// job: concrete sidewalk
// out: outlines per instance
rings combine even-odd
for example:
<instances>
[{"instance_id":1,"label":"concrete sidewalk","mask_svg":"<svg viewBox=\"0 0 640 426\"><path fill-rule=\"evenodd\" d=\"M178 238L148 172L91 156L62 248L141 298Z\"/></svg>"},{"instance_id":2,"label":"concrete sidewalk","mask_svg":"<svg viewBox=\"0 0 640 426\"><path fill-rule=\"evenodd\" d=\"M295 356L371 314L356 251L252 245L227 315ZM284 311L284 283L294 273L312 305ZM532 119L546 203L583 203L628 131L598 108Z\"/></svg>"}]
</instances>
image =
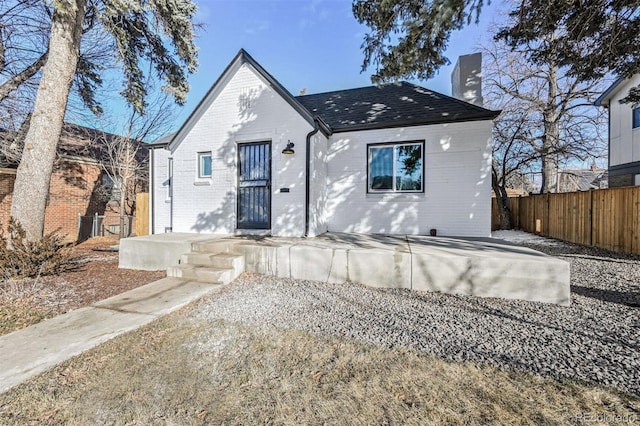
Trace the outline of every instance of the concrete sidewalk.
<instances>
[{"instance_id":1,"label":"concrete sidewalk","mask_svg":"<svg viewBox=\"0 0 640 426\"><path fill-rule=\"evenodd\" d=\"M138 328L160 317L178 309L222 287L222 284L212 284L180 280L173 278L165 278L88 306L53 318L12 333L0 337L0 393L12 388L29 378L43 372L64 361L121 334Z\"/></svg>"}]
</instances>

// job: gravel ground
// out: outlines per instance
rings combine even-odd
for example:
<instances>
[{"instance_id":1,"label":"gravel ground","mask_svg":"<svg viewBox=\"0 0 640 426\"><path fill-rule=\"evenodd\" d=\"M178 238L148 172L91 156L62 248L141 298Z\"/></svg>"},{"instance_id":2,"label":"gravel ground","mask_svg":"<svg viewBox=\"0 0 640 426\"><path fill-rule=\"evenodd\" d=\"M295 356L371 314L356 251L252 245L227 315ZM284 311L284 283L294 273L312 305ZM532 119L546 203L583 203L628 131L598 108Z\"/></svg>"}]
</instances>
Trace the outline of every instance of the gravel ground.
<instances>
[{"instance_id":1,"label":"gravel ground","mask_svg":"<svg viewBox=\"0 0 640 426\"><path fill-rule=\"evenodd\" d=\"M267 327L276 326L323 334L347 337L390 347L405 346L453 361L472 361L504 368L513 368L555 377L590 381L617 387L640 395L640 257L616 254L602 250L561 243L538 245L526 243L530 247L571 262L572 303L570 307L531 302L461 296L393 289L376 289L352 283L334 284L267 277L253 274L244 274L232 284L203 303L194 313L199 319L215 320L222 319Z\"/></svg>"}]
</instances>

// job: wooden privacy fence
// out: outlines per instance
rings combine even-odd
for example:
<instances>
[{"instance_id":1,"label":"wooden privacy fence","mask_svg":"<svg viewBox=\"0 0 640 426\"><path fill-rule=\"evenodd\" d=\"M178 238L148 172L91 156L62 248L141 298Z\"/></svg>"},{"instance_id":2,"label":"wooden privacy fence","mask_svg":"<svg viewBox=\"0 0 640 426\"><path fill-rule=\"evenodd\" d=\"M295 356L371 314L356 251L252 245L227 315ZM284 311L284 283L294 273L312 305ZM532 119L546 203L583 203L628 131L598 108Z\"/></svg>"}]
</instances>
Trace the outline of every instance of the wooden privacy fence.
<instances>
[{"instance_id":1,"label":"wooden privacy fence","mask_svg":"<svg viewBox=\"0 0 640 426\"><path fill-rule=\"evenodd\" d=\"M135 236L143 236L149 234L149 193L137 193L136 196L136 209L135 232Z\"/></svg>"},{"instance_id":2,"label":"wooden privacy fence","mask_svg":"<svg viewBox=\"0 0 640 426\"><path fill-rule=\"evenodd\" d=\"M589 245L616 251L640 254L640 187L626 187L580 192L535 195L509 198L512 212L512 220L515 227L525 231L580 244ZM492 229L499 229L500 223L496 200L492 199Z\"/></svg>"}]
</instances>

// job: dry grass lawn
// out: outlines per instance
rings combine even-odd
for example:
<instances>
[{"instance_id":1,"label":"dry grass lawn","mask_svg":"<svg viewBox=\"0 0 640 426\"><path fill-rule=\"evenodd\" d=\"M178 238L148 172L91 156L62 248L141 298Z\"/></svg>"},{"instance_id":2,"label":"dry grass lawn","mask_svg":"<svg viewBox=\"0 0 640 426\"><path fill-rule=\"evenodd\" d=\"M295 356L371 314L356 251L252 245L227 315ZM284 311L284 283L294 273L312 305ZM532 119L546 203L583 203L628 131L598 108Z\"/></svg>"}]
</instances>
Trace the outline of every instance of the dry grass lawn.
<instances>
[{"instance_id":1,"label":"dry grass lawn","mask_svg":"<svg viewBox=\"0 0 640 426\"><path fill-rule=\"evenodd\" d=\"M195 321L185 309L98 347L0 396L0 424L394 424L573 424L588 420L599 420L601 424L630 424L640 420L640 401L634 396L593 385L560 382L531 374L513 373L466 364L450 363L403 349L391 349L335 338L324 338L282 329L263 330L221 321L209 323Z\"/></svg>"}]
</instances>

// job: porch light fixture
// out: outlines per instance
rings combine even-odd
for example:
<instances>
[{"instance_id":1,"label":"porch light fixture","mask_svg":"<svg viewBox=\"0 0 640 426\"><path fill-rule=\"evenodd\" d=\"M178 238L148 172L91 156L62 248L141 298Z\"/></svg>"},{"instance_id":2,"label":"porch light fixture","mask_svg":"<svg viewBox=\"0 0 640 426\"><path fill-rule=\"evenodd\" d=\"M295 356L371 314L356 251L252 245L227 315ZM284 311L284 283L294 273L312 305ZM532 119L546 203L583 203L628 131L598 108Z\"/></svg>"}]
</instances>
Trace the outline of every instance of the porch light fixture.
<instances>
[{"instance_id":1,"label":"porch light fixture","mask_svg":"<svg viewBox=\"0 0 640 426\"><path fill-rule=\"evenodd\" d=\"M294 147L294 143L289 140L286 146L282 151L282 154L291 155L295 154L295 152L293 148Z\"/></svg>"}]
</instances>

